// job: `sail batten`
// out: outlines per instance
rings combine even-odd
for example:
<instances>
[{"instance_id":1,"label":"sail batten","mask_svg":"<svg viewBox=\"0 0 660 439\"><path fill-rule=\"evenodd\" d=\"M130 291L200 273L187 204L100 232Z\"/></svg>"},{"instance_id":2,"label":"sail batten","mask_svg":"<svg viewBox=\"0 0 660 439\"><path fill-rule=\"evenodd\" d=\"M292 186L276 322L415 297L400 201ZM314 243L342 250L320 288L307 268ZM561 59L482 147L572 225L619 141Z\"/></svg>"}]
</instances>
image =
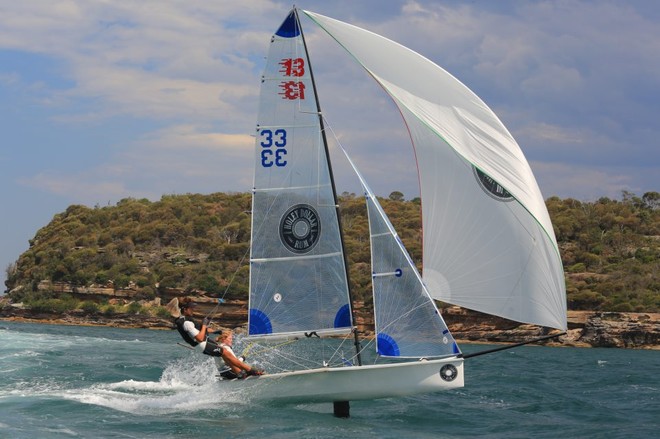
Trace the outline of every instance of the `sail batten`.
<instances>
[{"instance_id":1,"label":"sail batten","mask_svg":"<svg viewBox=\"0 0 660 439\"><path fill-rule=\"evenodd\" d=\"M329 183L321 185L301 186L276 187L260 188L254 188L252 192L277 192L294 191L303 189L318 188L324 187L329 188L332 186ZM327 205L329 206L336 207L336 203L331 205Z\"/></svg>"},{"instance_id":2,"label":"sail batten","mask_svg":"<svg viewBox=\"0 0 660 439\"><path fill-rule=\"evenodd\" d=\"M316 329L318 330L311 329L307 331L279 332L275 334L253 335L249 337L251 341L267 341L297 340L307 338L319 338L344 336L352 332L353 328L348 327L335 330L323 329Z\"/></svg>"},{"instance_id":3,"label":"sail batten","mask_svg":"<svg viewBox=\"0 0 660 439\"><path fill-rule=\"evenodd\" d=\"M340 252L333 252L335 253L319 254L311 256L295 256L272 258L255 258L251 259L251 262L258 263L264 263L278 261L293 261L311 259L334 258L339 257L343 257L343 254Z\"/></svg>"},{"instance_id":4,"label":"sail batten","mask_svg":"<svg viewBox=\"0 0 660 439\"><path fill-rule=\"evenodd\" d=\"M317 124L303 125L286 125L283 124L279 125L263 125L259 127L260 129L277 128L290 128L294 127L299 128L315 128ZM302 111L299 113L304 114L311 114L318 115L318 113L312 112L302 112Z\"/></svg>"}]
</instances>

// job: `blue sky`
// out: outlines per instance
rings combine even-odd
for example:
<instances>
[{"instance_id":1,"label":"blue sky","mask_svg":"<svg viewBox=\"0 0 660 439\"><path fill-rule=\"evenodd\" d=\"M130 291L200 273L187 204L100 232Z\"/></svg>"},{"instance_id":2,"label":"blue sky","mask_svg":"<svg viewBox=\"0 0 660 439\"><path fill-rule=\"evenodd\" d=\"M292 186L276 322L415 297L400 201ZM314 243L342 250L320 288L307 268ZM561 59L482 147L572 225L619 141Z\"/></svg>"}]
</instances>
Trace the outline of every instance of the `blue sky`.
<instances>
[{"instance_id":1,"label":"blue sky","mask_svg":"<svg viewBox=\"0 0 660 439\"><path fill-rule=\"evenodd\" d=\"M0 182L3 210L0 220L0 280L5 281L5 270L26 248L37 230L70 205L104 206L128 197L158 200L163 194L249 191L252 183L252 147L260 76L270 37L290 10L290 1L243 0L239 2L146 0L137 2L0 0ZM536 176L543 195L593 200L603 196L618 198L624 189L639 194L660 189L660 3L651 1L489 1L327 1L298 0L297 6L365 27L412 48L439 64L475 91L496 112L520 144ZM411 199L417 192L412 157L400 154L407 138L392 104L353 62L309 22L305 23L323 111L377 194L386 195L397 189ZM339 186L339 190L358 192L360 188Z\"/></svg>"}]
</instances>

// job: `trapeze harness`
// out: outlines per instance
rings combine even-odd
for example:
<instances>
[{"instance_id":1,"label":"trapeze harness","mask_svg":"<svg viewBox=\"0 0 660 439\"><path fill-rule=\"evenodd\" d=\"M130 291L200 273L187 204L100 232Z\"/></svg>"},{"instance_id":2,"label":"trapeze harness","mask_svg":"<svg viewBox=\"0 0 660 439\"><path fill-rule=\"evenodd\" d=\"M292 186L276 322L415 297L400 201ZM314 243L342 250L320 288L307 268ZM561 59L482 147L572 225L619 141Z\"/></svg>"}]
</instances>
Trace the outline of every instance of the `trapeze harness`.
<instances>
[{"instance_id":1,"label":"trapeze harness","mask_svg":"<svg viewBox=\"0 0 660 439\"><path fill-rule=\"evenodd\" d=\"M193 322L195 328L199 331L201 330L201 325L190 318L182 316L175 320L176 328L183 339L190 345L199 349L201 349L203 354L215 357L221 357L223 350L223 348L213 341L207 339L203 342L199 342L187 332L183 325L187 321Z\"/></svg>"}]
</instances>

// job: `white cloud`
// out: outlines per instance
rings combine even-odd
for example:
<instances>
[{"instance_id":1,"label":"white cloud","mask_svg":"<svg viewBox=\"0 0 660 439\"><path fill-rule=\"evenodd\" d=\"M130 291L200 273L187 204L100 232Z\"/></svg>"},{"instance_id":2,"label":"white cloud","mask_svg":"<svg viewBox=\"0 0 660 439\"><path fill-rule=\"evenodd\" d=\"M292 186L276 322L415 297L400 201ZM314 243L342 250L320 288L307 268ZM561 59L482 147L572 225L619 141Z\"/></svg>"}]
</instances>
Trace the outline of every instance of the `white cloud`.
<instances>
[{"instance_id":1,"label":"white cloud","mask_svg":"<svg viewBox=\"0 0 660 439\"><path fill-rule=\"evenodd\" d=\"M213 132L209 132L207 128L201 126L189 124L173 125L165 128L148 134L143 140L136 143L138 147L141 145L151 149L175 149L184 152L194 149L208 149L229 154L234 155L238 152L243 153L248 149L251 153L254 142L254 136L243 134L230 134Z\"/></svg>"},{"instance_id":2,"label":"white cloud","mask_svg":"<svg viewBox=\"0 0 660 439\"><path fill-rule=\"evenodd\" d=\"M7 85L12 85L17 84L20 80L20 78L18 74L14 72L10 72L12 73L0 73L0 84Z\"/></svg>"},{"instance_id":3,"label":"white cloud","mask_svg":"<svg viewBox=\"0 0 660 439\"><path fill-rule=\"evenodd\" d=\"M185 79L172 79L159 74L136 69L130 69L113 66L99 66L92 63L85 63L83 67L78 68L76 72L78 80L76 88L63 93L70 99L94 97L103 100L102 109L106 116L129 115L144 118L162 119L173 118L204 120L217 119L219 114L231 122L236 111L236 102L245 97L254 97L257 93L254 87L218 82L207 83Z\"/></svg>"},{"instance_id":4,"label":"white cloud","mask_svg":"<svg viewBox=\"0 0 660 439\"><path fill-rule=\"evenodd\" d=\"M72 200L77 203L94 204L99 202L99 200L111 199L116 200L129 196L129 192L124 186L120 180L99 180L98 176L91 172L82 171L80 174L72 175L64 175L52 173L40 173L28 179L20 179L22 185L38 189L45 192Z\"/></svg>"},{"instance_id":5,"label":"white cloud","mask_svg":"<svg viewBox=\"0 0 660 439\"><path fill-rule=\"evenodd\" d=\"M156 200L164 193L235 191L248 191L252 184L252 174L251 161L255 139L248 135L218 133L209 131L203 127L188 125L176 125L152 132L134 143L110 160L90 168L81 168L64 173L55 170L39 173L32 177L20 179L21 184L72 200L72 202L92 205L109 200L117 200L127 197L143 197Z\"/></svg>"},{"instance_id":6,"label":"white cloud","mask_svg":"<svg viewBox=\"0 0 660 439\"><path fill-rule=\"evenodd\" d=\"M254 104L247 108L244 103L254 102L258 91L258 77L248 52L243 52L246 41L253 42L260 33L260 48L266 48L269 31L256 32L248 28L237 32L231 29L232 20L243 15L250 6L224 5L202 2L193 6L176 2L104 3L71 2L58 2L47 9L36 2L22 2L3 11L3 22L0 26L0 47L39 54L59 60L62 74L70 81L64 86L50 85L41 101L62 106L63 110L60 120L69 122L121 115L156 119L179 118L191 120L223 120L230 126L248 127L246 107L253 116ZM77 113L76 99L94 100L94 109ZM268 10L269 2L259 2Z\"/></svg>"},{"instance_id":7,"label":"white cloud","mask_svg":"<svg viewBox=\"0 0 660 439\"><path fill-rule=\"evenodd\" d=\"M578 131L573 129L545 123L536 123L517 132L529 138L533 141L547 141L555 143L568 144L584 144L589 137L589 134L584 132Z\"/></svg>"}]
</instances>

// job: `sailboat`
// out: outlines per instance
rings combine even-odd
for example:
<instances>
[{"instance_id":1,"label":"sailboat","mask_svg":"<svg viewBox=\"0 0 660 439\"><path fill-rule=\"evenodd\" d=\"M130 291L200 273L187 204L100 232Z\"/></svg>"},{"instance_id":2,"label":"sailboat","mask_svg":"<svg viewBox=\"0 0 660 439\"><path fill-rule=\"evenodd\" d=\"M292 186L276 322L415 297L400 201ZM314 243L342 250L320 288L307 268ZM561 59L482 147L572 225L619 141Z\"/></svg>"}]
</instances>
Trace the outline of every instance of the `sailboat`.
<instances>
[{"instance_id":1,"label":"sailboat","mask_svg":"<svg viewBox=\"0 0 660 439\"><path fill-rule=\"evenodd\" d=\"M225 385L254 387L253 397L271 400L323 402L340 402L442 391L464 387L464 357L439 312L435 300L522 322L566 330L566 307L564 277L560 256L550 219L533 173L515 140L493 112L473 92L446 71L414 51L374 33L319 14L294 8L272 37L262 81L256 135L250 261L248 340L317 339L345 336L355 347L357 353L337 366L320 361L316 367L272 373ZM307 16L353 57L393 100L404 120L417 159L423 218L423 277L418 270L370 187L342 147L364 190L369 222L375 335L373 342L378 358L386 361L363 365L360 356L363 341L357 333L339 210L325 127L300 17Z\"/></svg>"}]
</instances>

